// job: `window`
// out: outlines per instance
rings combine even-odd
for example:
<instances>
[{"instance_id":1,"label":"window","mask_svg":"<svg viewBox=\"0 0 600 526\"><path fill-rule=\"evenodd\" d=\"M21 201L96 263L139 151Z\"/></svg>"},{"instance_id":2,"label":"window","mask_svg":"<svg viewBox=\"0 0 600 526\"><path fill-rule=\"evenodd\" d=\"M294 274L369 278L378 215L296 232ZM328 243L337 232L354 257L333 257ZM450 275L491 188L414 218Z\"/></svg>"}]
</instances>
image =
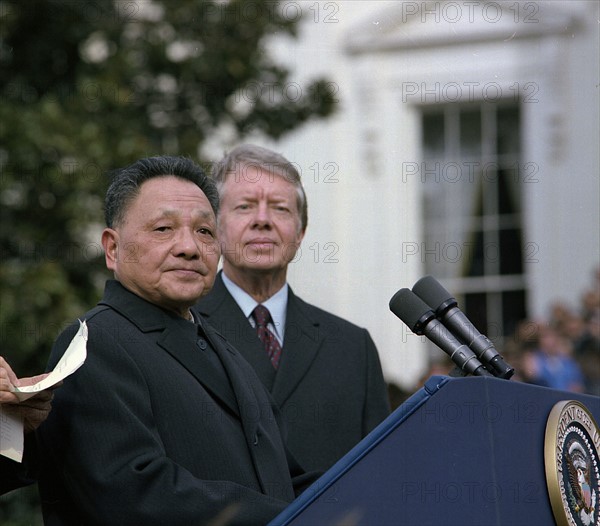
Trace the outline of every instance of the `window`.
<instances>
[{"instance_id":1,"label":"window","mask_svg":"<svg viewBox=\"0 0 600 526\"><path fill-rule=\"evenodd\" d=\"M468 105L455 104L422 108L422 135L423 159L421 178L424 185L424 238L422 254L426 272L436 277L455 295L461 308L480 331L487 335L498 347L504 336L511 334L519 321L525 318L526 293L524 280L520 178L520 111L515 103L495 103L484 102Z\"/></svg>"}]
</instances>

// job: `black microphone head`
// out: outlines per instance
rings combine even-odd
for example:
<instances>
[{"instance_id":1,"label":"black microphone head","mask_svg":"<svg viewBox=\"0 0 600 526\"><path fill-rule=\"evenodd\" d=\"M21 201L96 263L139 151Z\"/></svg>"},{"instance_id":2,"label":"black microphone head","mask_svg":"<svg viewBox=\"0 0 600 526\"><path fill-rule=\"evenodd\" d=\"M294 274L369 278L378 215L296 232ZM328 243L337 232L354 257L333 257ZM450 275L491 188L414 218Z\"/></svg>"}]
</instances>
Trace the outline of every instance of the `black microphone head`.
<instances>
[{"instance_id":1,"label":"black microphone head","mask_svg":"<svg viewBox=\"0 0 600 526\"><path fill-rule=\"evenodd\" d=\"M389 303L390 310L408 326L411 330L417 334L422 334L423 327L435 316L431 308L420 299L417 295L407 288L402 288L392 297Z\"/></svg>"},{"instance_id":2,"label":"black microphone head","mask_svg":"<svg viewBox=\"0 0 600 526\"><path fill-rule=\"evenodd\" d=\"M447 309L457 305L457 300L432 276L428 275L417 281L413 287L413 292L435 311L436 315L440 315Z\"/></svg>"}]
</instances>

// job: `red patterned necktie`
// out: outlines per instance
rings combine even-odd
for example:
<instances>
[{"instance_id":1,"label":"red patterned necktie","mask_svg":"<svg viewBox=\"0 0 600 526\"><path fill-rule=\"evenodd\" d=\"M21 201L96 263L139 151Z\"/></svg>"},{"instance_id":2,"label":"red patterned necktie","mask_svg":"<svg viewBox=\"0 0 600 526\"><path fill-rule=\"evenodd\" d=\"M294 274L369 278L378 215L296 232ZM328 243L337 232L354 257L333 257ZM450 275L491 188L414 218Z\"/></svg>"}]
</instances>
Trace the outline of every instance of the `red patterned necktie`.
<instances>
[{"instance_id":1,"label":"red patterned necktie","mask_svg":"<svg viewBox=\"0 0 600 526\"><path fill-rule=\"evenodd\" d=\"M251 312L256 323L256 328L258 336L261 341L262 342L274 368L277 370L281 354L281 345L273 333L269 329L267 325L271 319L270 311L263 305L259 305Z\"/></svg>"}]
</instances>

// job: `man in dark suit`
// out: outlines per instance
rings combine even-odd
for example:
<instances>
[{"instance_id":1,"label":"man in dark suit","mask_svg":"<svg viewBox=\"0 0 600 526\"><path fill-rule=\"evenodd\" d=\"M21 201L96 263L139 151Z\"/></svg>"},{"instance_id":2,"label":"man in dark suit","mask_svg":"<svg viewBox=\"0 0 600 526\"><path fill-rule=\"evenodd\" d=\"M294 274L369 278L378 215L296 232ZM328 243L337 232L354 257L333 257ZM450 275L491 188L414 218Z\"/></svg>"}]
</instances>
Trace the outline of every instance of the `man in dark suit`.
<instances>
[{"instance_id":1,"label":"man in dark suit","mask_svg":"<svg viewBox=\"0 0 600 526\"><path fill-rule=\"evenodd\" d=\"M87 358L82 367L67 379L56 393L52 412L37 433L43 463L39 481L45 525L171 526L204 524L263 525L281 511L310 480L288 456L270 397L242 355L190 309L213 284L220 252L216 237L217 192L213 184L193 162L183 158L161 157L141 160L117 172L106 195L106 225L102 238L107 267L115 273L97 306L82 316L88 327ZM60 335L52 351L49 367L55 366L78 327L78 321Z\"/></svg>"},{"instance_id":2,"label":"man in dark suit","mask_svg":"<svg viewBox=\"0 0 600 526\"><path fill-rule=\"evenodd\" d=\"M26 444L23 462L18 463L0 454L0 495L35 482L35 466L34 459L30 458L34 444L30 444L34 430L46 419L50 411L53 394L52 390L48 389L40 392L23 402L13 393L14 387L32 385L42 380L46 375L39 375L32 377L18 379L16 375L4 358L0 356L0 413L5 412L19 415L23 422Z\"/></svg>"},{"instance_id":3,"label":"man in dark suit","mask_svg":"<svg viewBox=\"0 0 600 526\"><path fill-rule=\"evenodd\" d=\"M298 172L292 164L279 154L254 145L240 145L216 164L213 175L219 189L220 205L218 220L218 235L223 255L223 270L217 277L213 290L196 305L197 310L240 351L252 366L279 406L288 428L288 446L301 465L307 469L326 470L389 414L389 406L386 389L376 348L367 330L305 302L294 294L286 281L287 267L296 254L305 233L307 222L306 198ZM266 307L267 325L263 325L254 309L260 305Z\"/></svg>"}]
</instances>

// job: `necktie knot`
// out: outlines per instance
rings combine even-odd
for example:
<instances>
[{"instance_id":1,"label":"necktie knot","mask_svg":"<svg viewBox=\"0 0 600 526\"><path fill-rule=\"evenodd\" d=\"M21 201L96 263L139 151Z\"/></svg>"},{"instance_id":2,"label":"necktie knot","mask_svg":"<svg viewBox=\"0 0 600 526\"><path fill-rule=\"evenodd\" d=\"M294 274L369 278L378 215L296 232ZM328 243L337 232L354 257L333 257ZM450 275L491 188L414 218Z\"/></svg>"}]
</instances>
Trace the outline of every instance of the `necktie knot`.
<instances>
[{"instance_id":1,"label":"necktie knot","mask_svg":"<svg viewBox=\"0 0 600 526\"><path fill-rule=\"evenodd\" d=\"M252 312L252 315L256 323L256 329L258 337L263 344L274 368L277 370L281 353L281 346L273 333L268 329L268 323L272 320L269 310L264 305L258 304Z\"/></svg>"},{"instance_id":2,"label":"necktie knot","mask_svg":"<svg viewBox=\"0 0 600 526\"><path fill-rule=\"evenodd\" d=\"M253 316L255 320L258 327L266 327L271 319L271 316L269 311L264 305L260 304L255 307L253 312Z\"/></svg>"}]
</instances>

